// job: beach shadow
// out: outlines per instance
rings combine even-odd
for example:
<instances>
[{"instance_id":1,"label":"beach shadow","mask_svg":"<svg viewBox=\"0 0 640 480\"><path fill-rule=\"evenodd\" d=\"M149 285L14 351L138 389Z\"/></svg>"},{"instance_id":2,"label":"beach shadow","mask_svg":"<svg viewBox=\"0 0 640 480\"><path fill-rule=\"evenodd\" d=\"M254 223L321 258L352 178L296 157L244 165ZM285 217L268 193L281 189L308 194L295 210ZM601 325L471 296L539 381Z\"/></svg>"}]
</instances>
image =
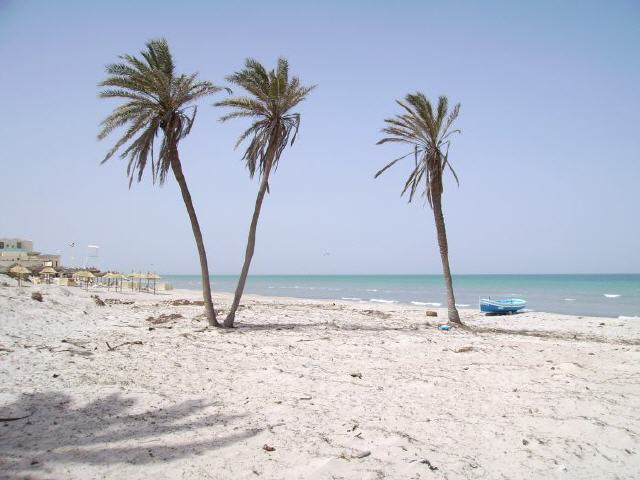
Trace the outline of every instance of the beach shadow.
<instances>
[{"instance_id":1,"label":"beach shadow","mask_svg":"<svg viewBox=\"0 0 640 480\"><path fill-rule=\"evenodd\" d=\"M509 328L491 327L476 326L466 324L463 329L473 334L510 335L532 337L544 339L557 340L578 341L622 345L636 346L640 345L640 339L636 338L612 338L600 335L587 334L575 332L560 332Z\"/></svg>"},{"instance_id":2,"label":"beach shadow","mask_svg":"<svg viewBox=\"0 0 640 480\"><path fill-rule=\"evenodd\" d=\"M19 420L0 422L0 478L25 478L47 469L48 463L106 465L121 463L140 465L169 461L204 453L251 437L259 433L259 429L242 430L230 435L216 435L216 431L222 430L227 424L241 417L236 415L206 414L204 410L213 405L200 400L190 400L164 408L153 409L140 413L132 413L131 408L136 402L134 398L113 394L76 408L72 405L72 398L68 394L57 392L41 392L33 394L24 394L13 404L0 406L0 417L8 417L7 412L23 412L18 417L28 416Z\"/></svg>"},{"instance_id":3,"label":"beach shadow","mask_svg":"<svg viewBox=\"0 0 640 480\"><path fill-rule=\"evenodd\" d=\"M325 326L325 330L344 331L368 331L372 332L395 331L411 331L416 330L416 327L411 325L394 327L390 326L380 325L345 324L343 325L332 323L321 322L307 323L300 323L293 322L289 323L276 323L254 324L238 323L235 328L227 331L247 332L252 331L267 331L271 330L282 331L299 331L312 330Z\"/></svg>"},{"instance_id":4,"label":"beach shadow","mask_svg":"<svg viewBox=\"0 0 640 480\"><path fill-rule=\"evenodd\" d=\"M489 317L507 317L521 315L528 312L484 312L484 316Z\"/></svg>"}]
</instances>

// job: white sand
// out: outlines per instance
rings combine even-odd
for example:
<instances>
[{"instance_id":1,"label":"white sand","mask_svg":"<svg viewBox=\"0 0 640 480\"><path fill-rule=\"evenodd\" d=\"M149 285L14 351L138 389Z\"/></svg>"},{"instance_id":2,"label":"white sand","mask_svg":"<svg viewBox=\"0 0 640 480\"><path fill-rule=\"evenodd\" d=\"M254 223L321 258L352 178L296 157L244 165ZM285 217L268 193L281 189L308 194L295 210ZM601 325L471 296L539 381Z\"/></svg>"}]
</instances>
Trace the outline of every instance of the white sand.
<instances>
[{"instance_id":1,"label":"white sand","mask_svg":"<svg viewBox=\"0 0 640 480\"><path fill-rule=\"evenodd\" d=\"M420 307L246 296L237 330L205 330L201 306L172 306L165 302L177 298L200 299L197 292L178 291L161 295L91 291L50 286L22 288L0 286L0 417L29 417L0 423L0 477L43 479L444 479L470 478L495 479L631 479L640 477L640 322L532 313L503 317L484 317L470 310L462 312L463 320L477 326L535 330L537 335L438 330ZM124 299L135 304L98 307L89 295L96 292L104 299ZM179 312L183 317L149 328L147 317ZM231 297L216 294L217 307L226 308ZM42 304L29 297L36 289L45 295Z\"/></svg>"}]
</instances>

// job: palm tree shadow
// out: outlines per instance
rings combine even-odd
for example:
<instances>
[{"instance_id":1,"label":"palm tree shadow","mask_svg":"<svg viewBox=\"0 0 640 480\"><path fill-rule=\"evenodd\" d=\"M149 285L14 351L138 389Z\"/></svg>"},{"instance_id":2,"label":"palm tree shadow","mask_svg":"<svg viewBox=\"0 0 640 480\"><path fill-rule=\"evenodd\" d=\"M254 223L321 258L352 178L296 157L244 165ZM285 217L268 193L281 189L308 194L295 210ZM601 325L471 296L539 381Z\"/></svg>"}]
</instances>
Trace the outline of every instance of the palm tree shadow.
<instances>
[{"instance_id":1,"label":"palm tree shadow","mask_svg":"<svg viewBox=\"0 0 640 480\"><path fill-rule=\"evenodd\" d=\"M236 434L220 435L215 432L227 430L226 425L244 416L205 413L206 409L215 405L201 400L189 400L169 407L150 410L140 413L133 413L129 410L136 402L134 398L112 394L77 408L72 407L72 399L68 394L57 392L39 392L34 394L24 394L11 405L0 406L0 417L6 417L5 412L23 411L28 417L20 420L0 422L0 470L9 477L34 473L50 464L66 464L73 463L97 465L124 463L141 465L168 461L196 455L247 439L257 434L261 429L238 430Z\"/></svg>"},{"instance_id":2,"label":"palm tree shadow","mask_svg":"<svg viewBox=\"0 0 640 480\"><path fill-rule=\"evenodd\" d=\"M373 332L394 331L409 331L416 330L415 325L397 326L388 326L383 324L375 325L369 325L360 323L350 324L340 324L332 322L314 322L310 323L298 322L293 322L289 323L272 323L258 324L238 323L234 329L239 332L248 331L288 330L297 331L306 331L310 332L316 329L321 328L328 331L369 331Z\"/></svg>"}]
</instances>

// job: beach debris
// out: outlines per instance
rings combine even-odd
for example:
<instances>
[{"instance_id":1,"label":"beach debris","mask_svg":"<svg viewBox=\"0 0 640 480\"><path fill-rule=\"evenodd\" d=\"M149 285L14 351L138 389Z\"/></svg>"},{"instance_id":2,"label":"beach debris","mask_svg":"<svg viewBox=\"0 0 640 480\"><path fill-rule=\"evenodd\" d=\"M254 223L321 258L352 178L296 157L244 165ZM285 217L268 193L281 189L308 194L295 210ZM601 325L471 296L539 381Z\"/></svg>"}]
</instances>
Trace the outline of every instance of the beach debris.
<instances>
[{"instance_id":1,"label":"beach debris","mask_svg":"<svg viewBox=\"0 0 640 480\"><path fill-rule=\"evenodd\" d=\"M56 373L55 373L51 376L54 378L58 378L60 375Z\"/></svg>"},{"instance_id":2,"label":"beach debris","mask_svg":"<svg viewBox=\"0 0 640 480\"><path fill-rule=\"evenodd\" d=\"M62 341L61 339L61 343L65 343L70 344L74 346L79 348L86 349L86 348L82 343L75 341L67 339L63 339ZM84 342L87 343L89 342Z\"/></svg>"},{"instance_id":3,"label":"beach debris","mask_svg":"<svg viewBox=\"0 0 640 480\"><path fill-rule=\"evenodd\" d=\"M299 400L311 400L312 398L312 396L310 395L304 395L300 397L299 396Z\"/></svg>"},{"instance_id":4,"label":"beach debris","mask_svg":"<svg viewBox=\"0 0 640 480\"><path fill-rule=\"evenodd\" d=\"M525 439L522 439L522 443L525 447L526 446L529 444L529 441Z\"/></svg>"},{"instance_id":5,"label":"beach debris","mask_svg":"<svg viewBox=\"0 0 640 480\"><path fill-rule=\"evenodd\" d=\"M358 372L352 372L354 373L350 373L350 376L354 378L357 378L362 379L362 374Z\"/></svg>"},{"instance_id":6,"label":"beach debris","mask_svg":"<svg viewBox=\"0 0 640 480\"><path fill-rule=\"evenodd\" d=\"M473 346L463 346L456 350L453 351L456 353L461 353L473 351L475 350Z\"/></svg>"},{"instance_id":7,"label":"beach debris","mask_svg":"<svg viewBox=\"0 0 640 480\"><path fill-rule=\"evenodd\" d=\"M391 317L391 314L376 310L368 309L364 310L362 312L369 315L373 315L379 318L383 319L387 319Z\"/></svg>"},{"instance_id":8,"label":"beach debris","mask_svg":"<svg viewBox=\"0 0 640 480\"><path fill-rule=\"evenodd\" d=\"M263 450L268 452L272 452L276 450L276 448L267 444L264 444L262 448Z\"/></svg>"},{"instance_id":9,"label":"beach debris","mask_svg":"<svg viewBox=\"0 0 640 480\"><path fill-rule=\"evenodd\" d=\"M31 298L36 301L41 302L43 301L43 297L41 292L36 291L31 294Z\"/></svg>"},{"instance_id":10,"label":"beach debris","mask_svg":"<svg viewBox=\"0 0 640 480\"><path fill-rule=\"evenodd\" d=\"M450 330L450 326L448 325L441 325L437 328L442 331L448 331Z\"/></svg>"},{"instance_id":11,"label":"beach debris","mask_svg":"<svg viewBox=\"0 0 640 480\"><path fill-rule=\"evenodd\" d=\"M136 303L132 300L123 300L115 298L108 298L103 301L108 305L130 305Z\"/></svg>"},{"instance_id":12,"label":"beach debris","mask_svg":"<svg viewBox=\"0 0 640 480\"><path fill-rule=\"evenodd\" d=\"M430 468L429 469L433 471L438 470L438 467L434 466L428 459L424 459L419 462L426 465Z\"/></svg>"},{"instance_id":13,"label":"beach debris","mask_svg":"<svg viewBox=\"0 0 640 480\"><path fill-rule=\"evenodd\" d=\"M149 316L146 320L151 323L155 325L166 323L183 317L181 314L177 313L173 313L171 314L162 314L157 317Z\"/></svg>"},{"instance_id":14,"label":"beach debris","mask_svg":"<svg viewBox=\"0 0 640 480\"><path fill-rule=\"evenodd\" d=\"M371 455L371 451L365 450L367 451L364 451L358 452L353 455L352 454L352 458L359 459L365 458Z\"/></svg>"},{"instance_id":15,"label":"beach debris","mask_svg":"<svg viewBox=\"0 0 640 480\"><path fill-rule=\"evenodd\" d=\"M430 317L437 317L438 315L436 311L428 310L426 311L425 312L425 316Z\"/></svg>"},{"instance_id":16,"label":"beach debris","mask_svg":"<svg viewBox=\"0 0 640 480\"><path fill-rule=\"evenodd\" d=\"M33 415L33 413L31 413L29 414L24 416L16 417L0 417L0 422L7 422L16 421L27 418Z\"/></svg>"},{"instance_id":17,"label":"beach debris","mask_svg":"<svg viewBox=\"0 0 640 480\"><path fill-rule=\"evenodd\" d=\"M106 306L105 302L97 295L92 295L91 298L93 298L94 301L97 306Z\"/></svg>"},{"instance_id":18,"label":"beach debris","mask_svg":"<svg viewBox=\"0 0 640 480\"><path fill-rule=\"evenodd\" d=\"M113 351L123 346L130 345L141 345L144 343L141 341L132 341L130 342L125 342L121 344L117 345L113 347L107 342L105 342L107 346L109 351Z\"/></svg>"},{"instance_id":19,"label":"beach debris","mask_svg":"<svg viewBox=\"0 0 640 480\"><path fill-rule=\"evenodd\" d=\"M193 301L186 299L177 299L172 301L166 302L169 304L173 306L204 306L204 301Z\"/></svg>"}]
</instances>

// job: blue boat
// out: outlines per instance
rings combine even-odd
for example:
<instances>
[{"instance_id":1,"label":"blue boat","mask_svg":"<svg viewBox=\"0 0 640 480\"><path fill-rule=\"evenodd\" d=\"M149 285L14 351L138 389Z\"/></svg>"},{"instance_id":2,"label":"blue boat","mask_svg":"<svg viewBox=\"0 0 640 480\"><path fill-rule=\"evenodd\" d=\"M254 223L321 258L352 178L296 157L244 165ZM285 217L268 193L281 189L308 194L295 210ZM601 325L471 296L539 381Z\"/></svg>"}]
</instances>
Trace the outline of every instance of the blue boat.
<instances>
[{"instance_id":1,"label":"blue boat","mask_svg":"<svg viewBox=\"0 0 640 480\"><path fill-rule=\"evenodd\" d=\"M514 313L524 308L527 302L523 299L511 298L498 299L484 298L480 298L480 311L490 313Z\"/></svg>"}]
</instances>

